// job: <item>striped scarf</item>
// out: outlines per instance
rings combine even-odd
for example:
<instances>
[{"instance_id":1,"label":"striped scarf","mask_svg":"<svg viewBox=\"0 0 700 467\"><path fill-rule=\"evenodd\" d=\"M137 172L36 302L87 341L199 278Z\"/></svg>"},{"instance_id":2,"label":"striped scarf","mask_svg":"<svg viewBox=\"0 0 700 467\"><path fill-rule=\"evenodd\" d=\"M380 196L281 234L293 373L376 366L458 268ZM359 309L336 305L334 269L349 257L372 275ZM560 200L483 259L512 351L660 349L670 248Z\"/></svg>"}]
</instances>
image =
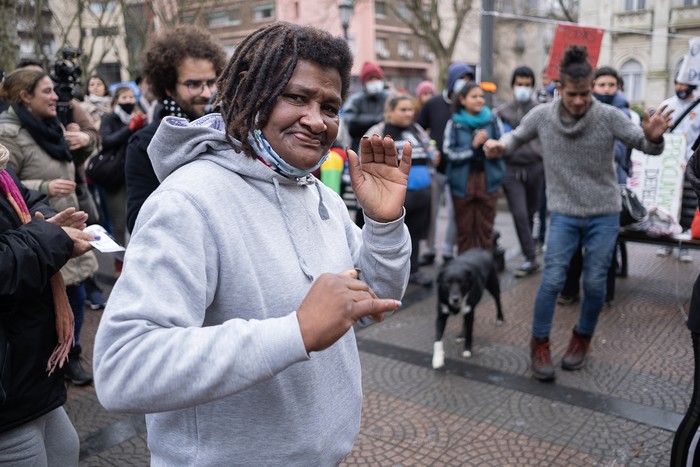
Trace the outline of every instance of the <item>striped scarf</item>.
<instances>
[{"instance_id":1,"label":"striped scarf","mask_svg":"<svg viewBox=\"0 0 700 467\"><path fill-rule=\"evenodd\" d=\"M50 278L50 282L54 306L56 331L58 336L58 343L47 363L47 371L50 376L57 367L61 368L68 358L68 353L73 345L74 337L74 316L67 297L62 276L59 271ZM4 146L0 145L0 191L12 207L23 224L30 223L31 217L28 208L18 188L13 179L5 169L9 159L9 152Z\"/></svg>"}]
</instances>

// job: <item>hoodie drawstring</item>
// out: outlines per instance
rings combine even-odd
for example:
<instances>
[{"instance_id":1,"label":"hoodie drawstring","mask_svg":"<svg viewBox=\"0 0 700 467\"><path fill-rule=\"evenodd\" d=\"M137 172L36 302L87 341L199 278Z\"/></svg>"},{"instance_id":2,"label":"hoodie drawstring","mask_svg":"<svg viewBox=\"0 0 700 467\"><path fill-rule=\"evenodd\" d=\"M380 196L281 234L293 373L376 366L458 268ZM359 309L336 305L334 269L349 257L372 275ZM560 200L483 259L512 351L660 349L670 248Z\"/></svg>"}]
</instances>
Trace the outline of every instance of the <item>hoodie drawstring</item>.
<instances>
[{"instance_id":1,"label":"hoodie drawstring","mask_svg":"<svg viewBox=\"0 0 700 467\"><path fill-rule=\"evenodd\" d=\"M312 282L314 281L314 276L301 253L296 241L296 237L292 229L292 223L289 217L289 210L281 191L278 178L276 177L272 177L276 196L280 204L285 224L289 233L300 267L305 276ZM322 208L327 220L328 216L328 213L321 199L321 203L319 206L319 212L321 215L322 219L324 219L321 209ZM307 185L310 183L301 183L301 179L297 179L298 183L301 185Z\"/></svg>"}]
</instances>

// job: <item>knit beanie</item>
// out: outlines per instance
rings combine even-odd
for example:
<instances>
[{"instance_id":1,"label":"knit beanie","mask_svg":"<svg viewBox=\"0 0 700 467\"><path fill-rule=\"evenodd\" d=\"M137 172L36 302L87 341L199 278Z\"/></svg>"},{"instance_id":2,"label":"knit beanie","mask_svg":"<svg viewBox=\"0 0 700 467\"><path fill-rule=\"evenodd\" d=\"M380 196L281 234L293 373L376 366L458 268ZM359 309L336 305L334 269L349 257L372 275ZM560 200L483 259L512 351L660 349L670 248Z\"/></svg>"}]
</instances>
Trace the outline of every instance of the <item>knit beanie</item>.
<instances>
[{"instance_id":1,"label":"knit beanie","mask_svg":"<svg viewBox=\"0 0 700 467\"><path fill-rule=\"evenodd\" d=\"M455 82L466 74L472 75L472 80L474 76L474 72L473 68L465 63L461 62L451 64L448 68L448 76L447 85L446 89L448 93L451 93Z\"/></svg>"},{"instance_id":2,"label":"knit beanie","mask_svg":"<svg viewBox=\"0 0 700 467\"><path fill-rule=\"evenodd\" d=\"M434 94L435 92L435 88L432 83L431 81L426 80L419 83L416 89L416 93L415 96L419 98L422 94L429 93Z\"/></svg>"},{"instance_id":3,"label":"knit beanie","mask_svg":"<svg viewBox=\"0 0 700 467\"><path fill-rule=\"evenodd\" d=\"M384 81L384 74L382 70L375 62L368 61L363 64L360 74L360 81L363 86L372 78L378 78Z\"/></svg>"}]
</instances>

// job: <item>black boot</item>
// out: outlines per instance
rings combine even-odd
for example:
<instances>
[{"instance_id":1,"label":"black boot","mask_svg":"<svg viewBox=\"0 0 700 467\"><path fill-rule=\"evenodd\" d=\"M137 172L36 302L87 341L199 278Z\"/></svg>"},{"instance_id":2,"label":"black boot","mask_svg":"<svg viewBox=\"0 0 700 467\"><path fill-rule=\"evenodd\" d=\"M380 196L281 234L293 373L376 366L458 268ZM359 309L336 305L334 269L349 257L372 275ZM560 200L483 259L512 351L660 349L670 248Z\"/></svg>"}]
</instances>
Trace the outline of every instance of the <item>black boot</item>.
<instances>
[{"instance_id":1,"label":"black boot","mask_svg":"<svg viewBox=\"0 0 700 467\"><path fill-rule=\"evenodd\" d=\"M76 345L70 350L67 363L64 368L64 377L72 382L75 386L83 386L91 383L93 380L92 374L83 368L80 357L81 351L80 345Z\"/></svg>"}]
</instances>

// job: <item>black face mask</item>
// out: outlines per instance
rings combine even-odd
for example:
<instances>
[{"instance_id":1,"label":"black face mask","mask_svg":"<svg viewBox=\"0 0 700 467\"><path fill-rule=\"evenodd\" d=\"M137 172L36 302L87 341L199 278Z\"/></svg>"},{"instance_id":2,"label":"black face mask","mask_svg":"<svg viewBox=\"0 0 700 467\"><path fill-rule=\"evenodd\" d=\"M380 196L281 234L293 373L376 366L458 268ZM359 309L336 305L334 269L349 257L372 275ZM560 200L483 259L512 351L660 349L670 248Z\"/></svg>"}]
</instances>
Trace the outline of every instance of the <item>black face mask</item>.
<instances>
[{"instance_id":1,"label":"black face mask","mask_svg":"<svg viewBox=\"0 0 700 467\"><path fill-rule=\"evenodd\" d=\"M128 114L131 114L133 111L135 107L135 104L131 103L126 103L124 104L119 104L119 108L120 106L122 110Z\"/></svg>"},{"instance_id":2,"label":"black face mask","mask_svg":"<svg viewBox=\"0 0 700 467\"><path fill-rule=\"evenodd\" d=\"M691 95L692 91L693 90L687 89L685 90L681 90L683 91L678 90L675 92L677 97L682 100L684 100L688 98Z\"/></svg>"},{"instance_id":3,"label":"black face mask","mask_svg":"<svg viewBox=\"0 0 700 467\"><path fill-rule=\"evenodd\" d=\"M593 93L593 96L599 101L605 104L612 105L615 95L606 95L595 93Z\"/></svg>"}]
</instances>

